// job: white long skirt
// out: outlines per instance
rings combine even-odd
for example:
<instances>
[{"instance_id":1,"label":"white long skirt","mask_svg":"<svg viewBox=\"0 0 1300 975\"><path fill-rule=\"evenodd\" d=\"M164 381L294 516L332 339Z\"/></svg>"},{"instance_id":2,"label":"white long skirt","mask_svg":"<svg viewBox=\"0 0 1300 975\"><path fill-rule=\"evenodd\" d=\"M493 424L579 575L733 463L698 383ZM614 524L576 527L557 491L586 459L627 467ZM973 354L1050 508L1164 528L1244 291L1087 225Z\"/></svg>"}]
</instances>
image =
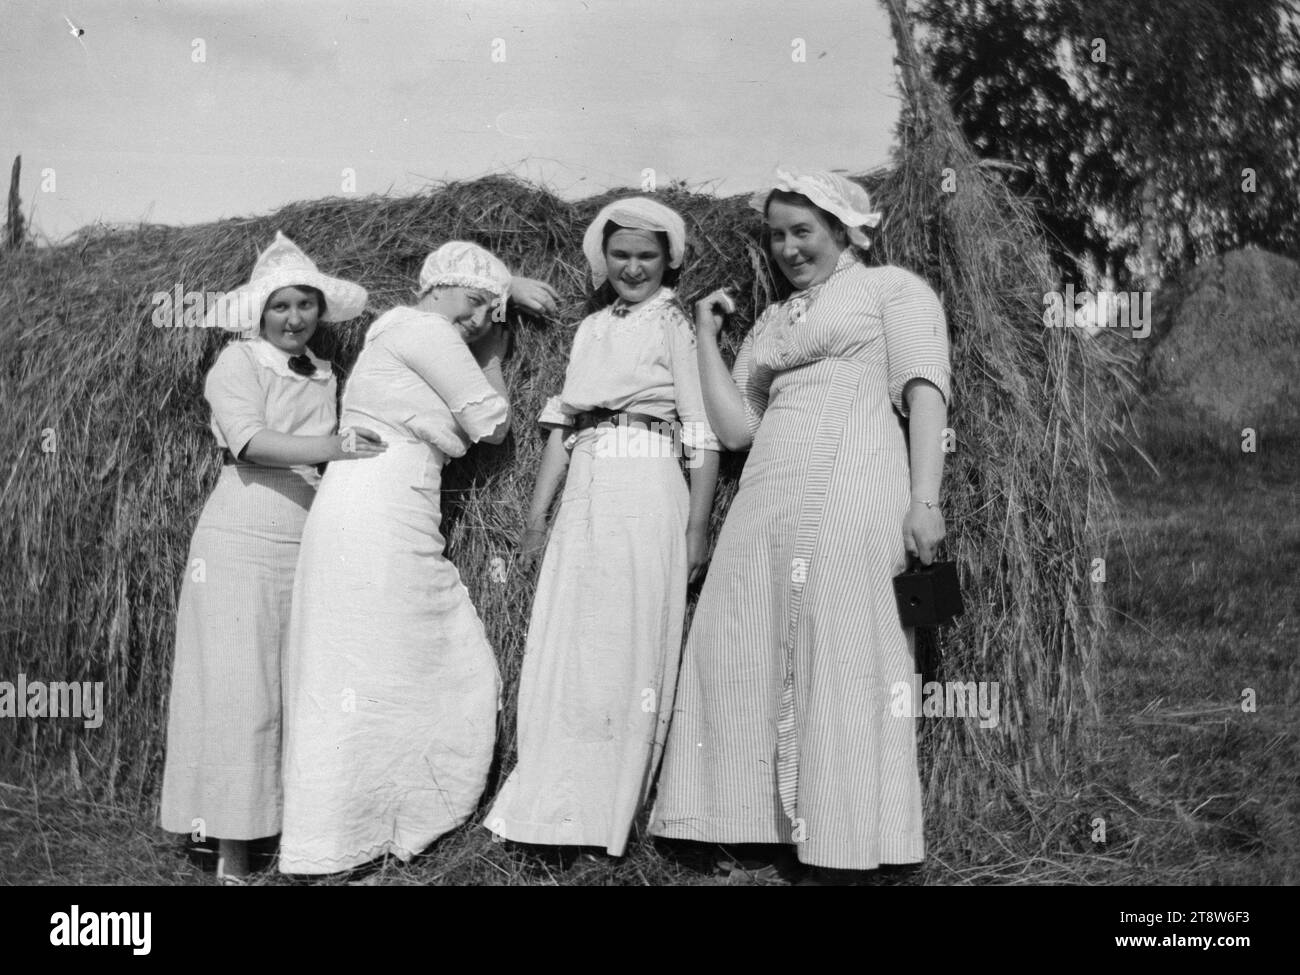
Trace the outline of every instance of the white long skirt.
<instances>
[{"instance_id":1,"label":"white long skirt","mask_svg":"<svg viewBox=\"0 0 1300 975\"><path fill-rule=\"evenodd\" d=\"M668 438L635 428L584 430L574 446L562 498L540 572L522 668L518 706L518 761L485 819L488 829L507 839L538 844L603 846L613 855L623 855L633 822L646 800L658 766L671 715L680 655L687 582L686 526L689 510L688 490Z\"/></svg>"},{"instance_id":2,"label":"white long skirt","mask_svg":"<svg viewBox=\"0 0 1300 975\"><path fill-rule=\"evenodd\" d=\"M428 443L390 442L387 452L377 457L330 464L304 531L294 591L285 669L284 820L280 858L281 872L314 874L341 871L387 854L406 860L470 817L483 790L492 758L499 697L499 672L486 633L455 568L446 560L440 526L440 479L445 457Z\"/></svg>"},{"instance_id":3,"label":"white long skirt","mask_svg":"<svg viewBox=\"0 0 1300 975\"><path fill-rule=\"evenodd\" d=\"M194 531L176 616L176 636L161 806L161 826L168 831L244 841L277 834L281 826L281 662L288 629L289 605L302 531L314 493L314 484L299 471L240 465L225 466Z\"/></svg>"}]
</instances>

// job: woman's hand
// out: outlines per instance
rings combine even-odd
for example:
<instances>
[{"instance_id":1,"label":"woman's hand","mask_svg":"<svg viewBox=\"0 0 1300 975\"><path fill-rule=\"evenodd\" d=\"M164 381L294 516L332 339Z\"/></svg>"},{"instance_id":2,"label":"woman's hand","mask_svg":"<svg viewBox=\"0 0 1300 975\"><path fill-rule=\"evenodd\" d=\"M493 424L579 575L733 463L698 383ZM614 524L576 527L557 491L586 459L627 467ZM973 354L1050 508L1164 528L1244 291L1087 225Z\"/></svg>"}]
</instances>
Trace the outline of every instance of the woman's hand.
<instances>
[{"instance_id":1,"label":"woman's hand","mask_svg":"<svg viewBox=\"0 0 1300 975\"><path fill-rule=\"evenodd\" d=\"M697 527L688 527L686 537L687 543L688 583L693 583L705 567L708 547L707 542L708 526L704 525Z\"/></svg>"},{"instance_id":2,"label":"woman's hand","mask_svg":"<svg viewBox=\"0 0 1300 975\"><path fill-rule=\"evenodd\" d=\"M557 314L559 294L548 284L534 279L519 277L512 277L509 291L510 300L520 307L534 314L553 317Z\"/></svg>"},{"instance_id":3,"label":"woman's hand","mask_svg":"<svg viewBox=\"0 0 1300 975\"><path fill-rule=\"evenodd\" d=\"M531 569L539 557L545 550L547 539L545 526L529 526L525 531L520 544L517 565L523 569Z\"/></svg>"},{"instance_id":4,"label":"woman's hand","mask_svg":"<svg viewBox=\"0 0 1300 975\"><path fill-rule=\"evenodd\" d=\"M331 438L337 442L336 451L327 459L330 461L363 459L377 456L387 450L387 444L375 433L365 428L355 427L342 429Z\"/></svg>"},{"instance_id":5,"label":"woman's hand","mask_svg":"<svg viewBox=\"0 0 1300 975\"><path fill-rule=\"evenodd\" d=\"M734 313L735 305L727 290L723 288L714 291L696 303L695 312L697 339L708 339L715 343L727 315Z\"/></svg>"},{"instance_id":6,"label":"woman's hand","mask_svg":"<svg viewBox=\"0 0 1300 975\"><path fill-rule=\"evenodd\" d=\"M903 534L906 551L911 555L917 556L923 565L929 565L934 559L937 547L945 536L945 525L943 515L938 507L929 507L913 500L903 521Z\"/></svg>"}]
</instances>

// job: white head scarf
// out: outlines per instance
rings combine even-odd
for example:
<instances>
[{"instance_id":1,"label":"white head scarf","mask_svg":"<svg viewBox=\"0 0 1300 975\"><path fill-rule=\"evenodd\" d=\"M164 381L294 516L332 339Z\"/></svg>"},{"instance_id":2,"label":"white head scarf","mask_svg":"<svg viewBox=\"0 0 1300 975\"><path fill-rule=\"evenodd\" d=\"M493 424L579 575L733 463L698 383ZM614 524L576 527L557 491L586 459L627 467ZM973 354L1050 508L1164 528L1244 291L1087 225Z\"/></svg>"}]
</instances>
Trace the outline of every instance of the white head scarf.
<instances>
[{"instance_id":1,"label":"white head scarf","mask_svg":"<svg viewBox=\"0 0 1300 975\"><path fill-rule=\"evenodd\" d=\"M462 241L450 241L428 255L420 271L418 288L421 296L433 287L464 287L489 291L502 303L506 299L511 281L511 273L503 262L487 250L475 244Z\"/></svg>"},{"instance_id":2,"label":"white head scarf","mask_svg":"<svg viewBox=\"0 0 1300 975\"><path fill-rule=\"evenodd\" d=\"M631 197L609 203L601 210L584 234L583 250L592 270L593 285L598 288L608 279L608 271L604 253L604 229L607 223L612 222L623 228L666 233L669 242L668 267L675 269L680 268L683 262L686 242L686 232L683 218L667 206L645 197Z\"/></svg>"},{"instance_id":3,"label":"white head scarf","mask_svg":"<svg viewBox=\"0 0 1300 975\"><path fill-rule=\"evenodd\" d=\"M853 244L865 250L869 246L869 240L862 228L875 228L880 223L881 213L871 211L872 204L866 191L857 184L840 175L824 171L803 172L778 167L770 183L753 194L750 200L750 207L765 215L768 200L772 192L779 191L802 195L816 206L832 214L844 225Z\"/></svg>"}]
</instances>

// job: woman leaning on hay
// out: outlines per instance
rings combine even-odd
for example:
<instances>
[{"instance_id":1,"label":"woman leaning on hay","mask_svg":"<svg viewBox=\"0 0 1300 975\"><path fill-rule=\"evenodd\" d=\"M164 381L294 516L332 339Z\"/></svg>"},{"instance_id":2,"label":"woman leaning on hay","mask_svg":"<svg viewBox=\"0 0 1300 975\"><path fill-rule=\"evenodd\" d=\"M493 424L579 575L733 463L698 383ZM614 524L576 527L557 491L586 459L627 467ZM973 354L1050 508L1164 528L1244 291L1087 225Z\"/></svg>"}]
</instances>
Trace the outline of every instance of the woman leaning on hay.
<instances>
[{"instance_id":1,"label":"woman leaning on hay","mask_svg":"<svg viewBox=\"0 0 1300 975\"><path fill-rule=\"evenodd\" d=\"M765 217L772 258L795 292L767 308L746 337L729 376L716 344L722 321L711 295L696 308L701 380L711 425L726 448L751 450L693 617L651 830L661 836L725 843L791 844L802 864L855 871L923 859L922 810L912 719L891 716L891 689L914 674L912 633L900 625L892 584L912 552L928 565L945 531L939 504L950 371L947 329L941 304L924 280L896 266L866 268L854 248L869 245L863 229L879 223L864 190L836 174L778 172L774 183L751 201Z\"/></svg>"},{"instance_id":2,"label":"woman leaning on hay","mask_svg":"<svg viewBox=\"0 0 1300 975\"><path fill-rule=\"evenodd\" d=\"M406 860L467 819L484 789L494 746L500 684L495 657L468 592L442 550L440 491L442 467L478 441L501 443L509 429L509 406L500 364L505 335L490 313L504 301L512 278L502 262L474 243L450 242L429 255L420 273L418 304L388 311L371 325L344 392L342 419L376 429L389 444L383 456L367 463L329 467L303 533L285 660L284 822L279 867L285 873L321 874L341 871L388 854Z\"/></svg>"},{"instance_id":3,"label":"woman leaning on hay","mask_svg":"<svg viewBox=\"0 0 1300 975\"><path fill-rule=\"evenodd\" d=\"M647 799L666 737L679 663L688 580L703 566L720 446L708 426L700 389L693 331L672 290L683 262L686 229L680 215L651 199L629 198L605 206L585 233L584 247L602 308L582 321L575 336L563 390L548 401L539 421L549 433L531 507L525 554L541 549L550 503L563 482L561 500L540 572L527 639L518 702L518 761L484 822L493 832L513 840L541 844L603 847L612 855L623 855L634 819ZM678 420L690 468L689 492L679 466Z\"/></svg>"},{"instance_id":4,"label":"woman leaning on hay","mask_svg":"<svg viewBox=\"0 0 1300 975\"><path fill-rule=\"evenodd\" d=\"M179 604L161 808L161 824L166 830L219 838L218 879L236 883L247 871L247 840L276 835L280 828L281 656L301 532L319 480L315 465L328 461L377 457L385 447L374 434L358 427L352 439L336 433L336 382L330 363L317 358L306 346L319 324L352 320L363 311L368 293L358 285L322 274L293 242L280 233L259 257L247 284L228 296L226 309L211 308L207 324L234 321L256 337L225 346L205 379L204 395L212 410L211 428L226 461L215 489L207 500L192 539ZM245 322L239 318L242 309L255 309L259 320Z\"/></svg>"}]
</instances>

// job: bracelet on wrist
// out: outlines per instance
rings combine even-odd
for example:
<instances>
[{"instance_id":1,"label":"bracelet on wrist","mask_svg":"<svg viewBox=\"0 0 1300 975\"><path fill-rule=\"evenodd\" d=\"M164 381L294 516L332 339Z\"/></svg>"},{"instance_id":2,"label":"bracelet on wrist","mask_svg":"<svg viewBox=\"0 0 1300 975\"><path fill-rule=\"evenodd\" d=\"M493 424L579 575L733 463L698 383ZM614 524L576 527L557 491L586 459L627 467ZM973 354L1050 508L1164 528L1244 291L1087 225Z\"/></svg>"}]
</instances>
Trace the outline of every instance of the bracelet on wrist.
<instances>
[{"instance_id":1,"label":"bracelet on wrist","mask_svg":"<svg viewBox=\"0 0 1300 975\"><path fill-rule=\"evenodd\" d=\"M928 509L933 509L939 507L939 502L934 500L930 500L915 498L912 499L912 504L917 504L922 505Z\"/></svg>"}]
</instances>

